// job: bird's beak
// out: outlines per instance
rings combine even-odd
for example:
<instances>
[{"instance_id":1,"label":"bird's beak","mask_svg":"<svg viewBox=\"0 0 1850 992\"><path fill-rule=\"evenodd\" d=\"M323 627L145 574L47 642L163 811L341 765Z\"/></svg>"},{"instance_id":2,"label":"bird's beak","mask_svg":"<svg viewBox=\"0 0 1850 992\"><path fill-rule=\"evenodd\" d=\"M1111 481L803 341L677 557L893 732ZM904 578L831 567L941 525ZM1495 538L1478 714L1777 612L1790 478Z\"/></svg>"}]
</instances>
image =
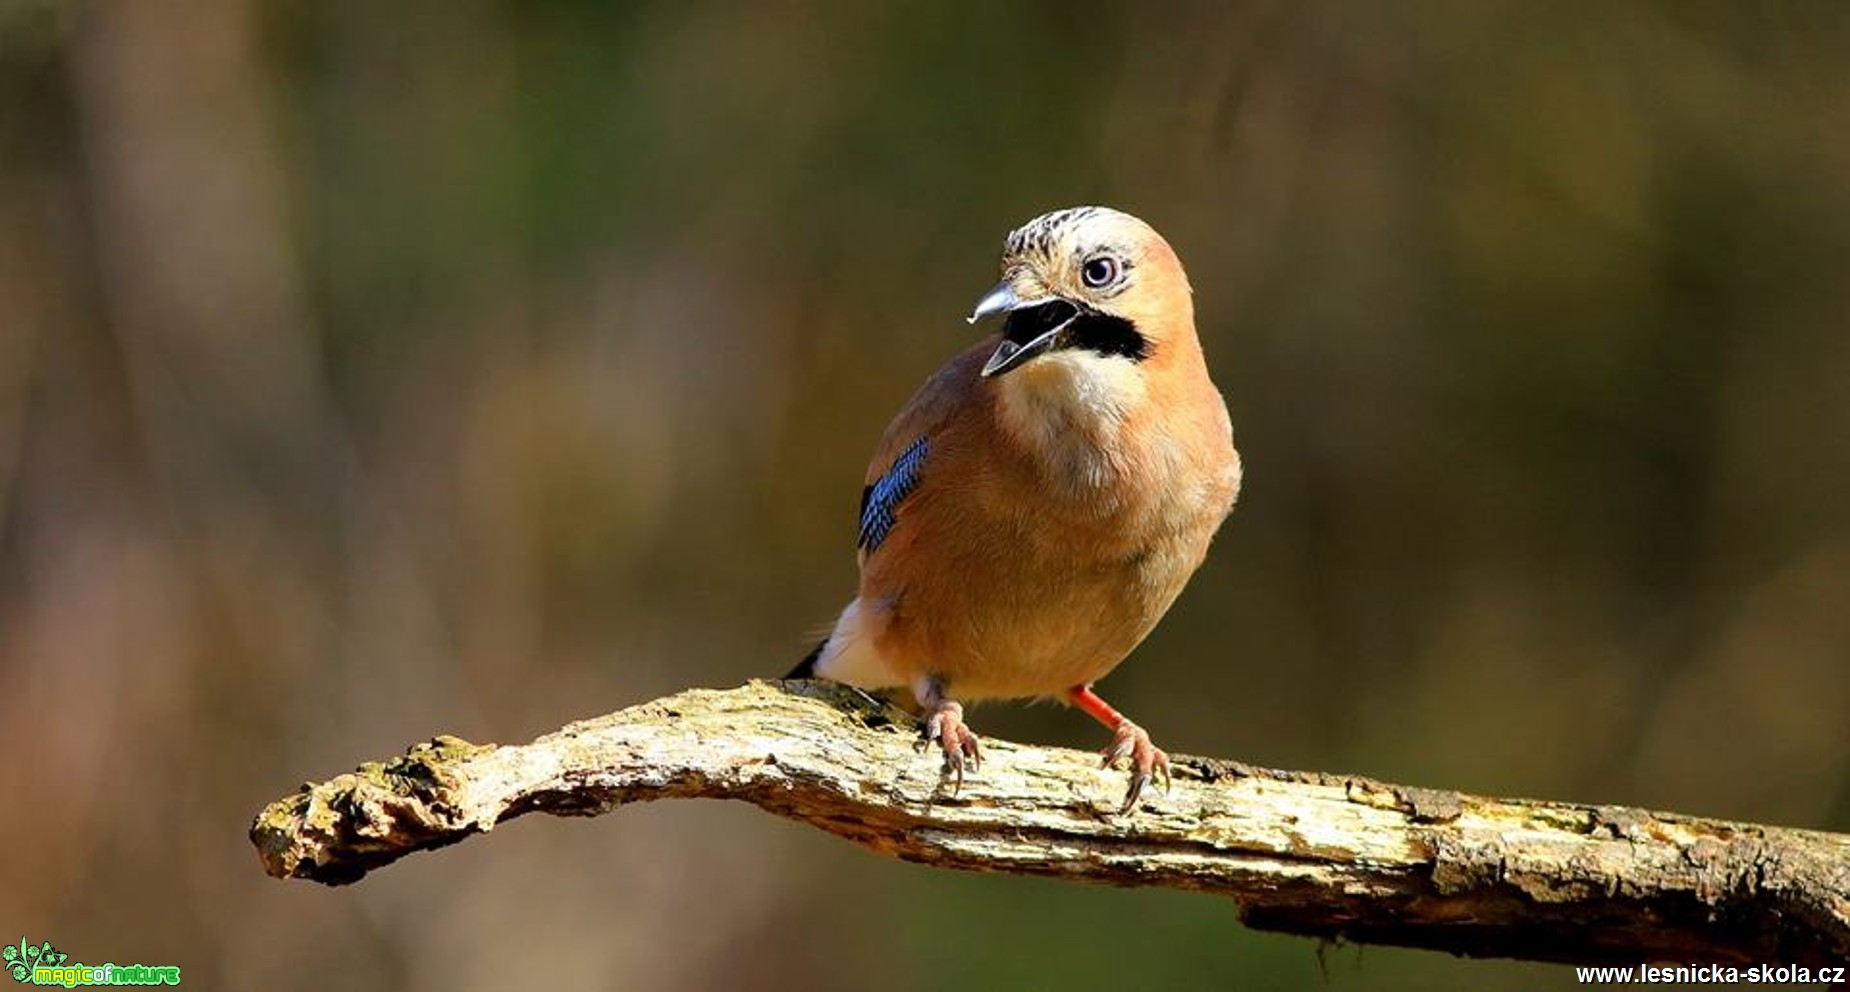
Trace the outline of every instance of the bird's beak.
<instances>
[{"instance_id":1,"label":"bird's beak","mask_svg":"<svg viewBox=\"0 0 1850 992\"><path fill-rule=\"evenodd\" d=\"M1014 289L1011 281L1003 280L980 299L967 319L967 323L974 324L983 319L998 314L1012 311L1021 307L1023 302Z\"/></svg>"},{"instance_id":2,"label":"bird's beak","mask_svg":"<svg viewBox=\"0 0 1850 992\"><path fill-rule=\"evenodd\" d=\"M1003 374L1014 369L1051 348L1067 325L1063 324L1037 336L1023 345L1006 338L1002 340L997 349L988 360L979 374L983 377L991 377Z\"/></svg>"},{"instance_id":3,"label":"bird's beak","mask_svg":"<svg viewBox=\"0 0 1850 992\"><path fill-rule=\"evenodd\" d=\"M1017 294L1010 281L1004 280L979 300L968 319L973 324L986 317L1004 313L1010 314L1001 341L981 371L981 377L998 376L1019 367L1034 357L1057 346L1064 332L1081 313L1078 306L1058 296L1024 300Z\"/></svg>"}]
</instances>

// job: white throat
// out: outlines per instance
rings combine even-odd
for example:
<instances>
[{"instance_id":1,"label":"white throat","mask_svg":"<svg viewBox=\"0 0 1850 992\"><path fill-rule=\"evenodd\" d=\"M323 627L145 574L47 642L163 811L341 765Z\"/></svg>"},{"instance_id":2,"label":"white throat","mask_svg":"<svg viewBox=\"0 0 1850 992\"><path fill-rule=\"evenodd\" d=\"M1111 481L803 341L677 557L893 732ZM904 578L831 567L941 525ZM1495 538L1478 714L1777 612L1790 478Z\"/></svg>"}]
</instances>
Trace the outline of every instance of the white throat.
<instances>
[{"instance_id":1,"label":"white throat","mask_svg":"<svg viewBox=\"0 0 1850 992\"><path fill-rule=\"evenodd\" d=\"M999 380L999 412L1003 427L1051 469L1052 482L1076 497L1113 486L1126 468L1120 450L1122 426L1147 400L1142 370L1129 358L1076 349L1045 354Z\"/></svg>"}]
</instances>

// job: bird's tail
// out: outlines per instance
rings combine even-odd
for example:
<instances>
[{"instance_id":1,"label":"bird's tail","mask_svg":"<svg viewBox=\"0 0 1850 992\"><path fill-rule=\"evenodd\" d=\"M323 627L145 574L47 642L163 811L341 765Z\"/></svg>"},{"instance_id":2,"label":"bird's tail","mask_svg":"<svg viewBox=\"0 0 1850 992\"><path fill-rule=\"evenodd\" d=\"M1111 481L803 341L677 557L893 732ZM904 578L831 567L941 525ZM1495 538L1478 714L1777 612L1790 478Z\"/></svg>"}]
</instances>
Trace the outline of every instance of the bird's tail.
<instances>
[{"instance_id":1,"label":"bird's tail","mask_svg":"<svg viewBox=\"0 0 1850 992\"><path fill-rule=\"evenodd\" d=\"M810 679L816 677L816 664L823 650L829 641L826 636L788 673L783 678L788 679Z\"/></svg>"}]
</instances>

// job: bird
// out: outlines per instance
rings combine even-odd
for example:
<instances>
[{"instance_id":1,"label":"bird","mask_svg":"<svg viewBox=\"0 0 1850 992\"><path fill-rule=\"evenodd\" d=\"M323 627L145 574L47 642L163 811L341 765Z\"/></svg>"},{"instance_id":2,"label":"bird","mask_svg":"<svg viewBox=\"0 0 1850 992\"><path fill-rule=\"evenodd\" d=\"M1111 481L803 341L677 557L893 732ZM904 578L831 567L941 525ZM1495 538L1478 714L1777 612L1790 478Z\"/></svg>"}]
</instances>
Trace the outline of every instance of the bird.
<instances>
[{"instance_id":1,"label":"bird","mask_svg":"<svg viewBox=\"0 0 1850 992\"><path fill-rule=\"evenodd\" d=\"M1242 467L1225 401L1210 377L1194 324L1192 288L1174 248L1144 220L1105 206L1079 206L1036 216L1007 235L1000 257L1001 281L978 300L967 321L1002 320L996 332L953 357L923 384L886 428L866 473L856 534L859 589L826 636L788 677L826 679L864 689L911 690L923 717L921 748L937 743L953 794L982 762L981 742L965 721L963 700L1051 697L1075 705L1112 731L1101 767L1128 766L1130 781L1119 814L1130 813L1156 778L1167 788L1171 762L1146 731L1098 696L1093 684L1115 669L1159 622L1199 566L1240 491Z\"/></svg>"}]
</instances>

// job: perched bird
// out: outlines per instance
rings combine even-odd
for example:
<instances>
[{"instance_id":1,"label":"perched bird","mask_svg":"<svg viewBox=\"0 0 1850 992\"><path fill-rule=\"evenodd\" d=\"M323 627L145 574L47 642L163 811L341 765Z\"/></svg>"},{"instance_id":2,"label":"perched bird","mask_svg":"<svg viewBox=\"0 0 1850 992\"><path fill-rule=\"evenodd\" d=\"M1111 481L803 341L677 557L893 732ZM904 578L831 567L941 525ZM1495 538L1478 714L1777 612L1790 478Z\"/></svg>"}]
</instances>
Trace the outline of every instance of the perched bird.
<instances>
[{"instance_id":1,"label":"perched bird","mask_svg":"<svg viewBox=\"0 0 1850 992\"><path fill-rule=\"evenodd\" d=\"M1001 258L1002 281L978 301L969 322L1003 316L1000 332L957 356L929 379L886 429L868 471L858 530L860 588L827 637L790 676L817 676L865 688L909 687L926 714L925 739L942 747L945 774L961 785L965 763L978 768L982 750L958 700L1055 696L1073 703L1113 730L1104 765L1129 759L1132 779L1121 812L1131 810L1155 775L1168 782L1168 759L1146 732L1093 693L1093 683L1113 670L1152 630L1196 570L1240 490L1241 468L1224 402L1209 376L1195 330L1190 284L1171 246L1142 220L1115 210L1087 205L1035 217L1007 237Z\"/></svg>"}]
</instances>

